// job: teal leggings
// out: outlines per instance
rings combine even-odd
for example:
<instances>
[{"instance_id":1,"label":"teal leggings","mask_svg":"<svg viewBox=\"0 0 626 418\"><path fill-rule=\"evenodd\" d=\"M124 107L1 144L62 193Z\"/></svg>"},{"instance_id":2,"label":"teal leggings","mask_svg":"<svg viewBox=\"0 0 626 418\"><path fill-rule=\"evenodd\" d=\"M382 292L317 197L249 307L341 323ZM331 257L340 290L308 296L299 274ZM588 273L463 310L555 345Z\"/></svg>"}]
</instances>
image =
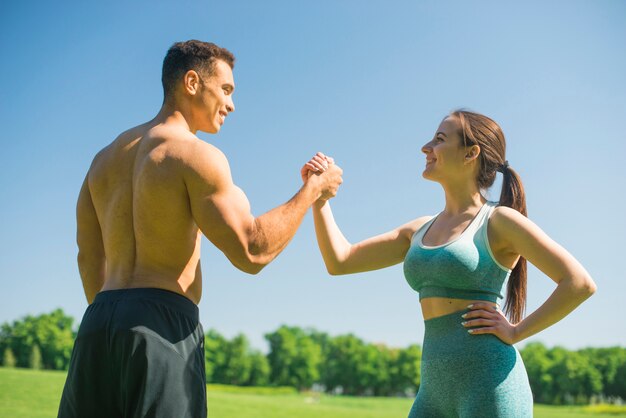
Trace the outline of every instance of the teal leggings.
<instances>
[{"instance_id":1,"label":"teal leggings","mask_svg":"<svg viewBox=\"0 0 626 418\"><path fill-rule=\"evenodd\" d=\"M416 398L409 414L409 418L480 418L491 417L522 418L533 417L533 400L524 364L516 348L503 342L492 334L472 335L461 324L464 310L425 321L425 330L421 368L421 384Z\"/></svg>"}]
</instances>

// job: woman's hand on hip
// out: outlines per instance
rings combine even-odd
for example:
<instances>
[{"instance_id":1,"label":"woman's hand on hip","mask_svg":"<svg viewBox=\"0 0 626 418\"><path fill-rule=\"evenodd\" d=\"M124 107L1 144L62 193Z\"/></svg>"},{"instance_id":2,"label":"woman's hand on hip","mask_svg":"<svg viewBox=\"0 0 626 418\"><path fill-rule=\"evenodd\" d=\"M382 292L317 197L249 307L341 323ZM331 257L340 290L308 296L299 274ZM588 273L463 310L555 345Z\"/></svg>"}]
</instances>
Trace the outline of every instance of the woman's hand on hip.
<instances>
[{"instance_id":1,"label":"woman's hand on hip","mask_svg":"<svg viewBox=\"0 0 626 418\"><path fill-rule=\"evenodd\" d=\"M510 323L504 314L495 304L488 302L476 302L468 306L469 312L461 316L463 319L462 325L467 328L470 335L492 334L507 344L513 345L516 341L516 326Z\"/></svg>"}]
</instances>

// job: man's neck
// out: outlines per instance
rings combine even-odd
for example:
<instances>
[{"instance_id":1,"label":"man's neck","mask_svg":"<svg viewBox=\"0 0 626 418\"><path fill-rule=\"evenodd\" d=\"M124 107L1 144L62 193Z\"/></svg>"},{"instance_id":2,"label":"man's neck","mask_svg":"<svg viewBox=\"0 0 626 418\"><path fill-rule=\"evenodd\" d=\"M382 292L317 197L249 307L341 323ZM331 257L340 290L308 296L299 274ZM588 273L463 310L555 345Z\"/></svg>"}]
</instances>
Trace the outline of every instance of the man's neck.
<instances>
[{"instance_id":1,"label":"man's neck","mask_svg":"<svg viewBox=\"0 0 626 418\"><path fill-rule=\"evenodd\" d=\"M198 129L193 126L191 114L182 106L177 106L167 102L163 104L163 105L156 116L152 119L151 124L155 125L160 124L175 126L182 128L189 131L195 135Z\"/></svg>"}]
</instances>

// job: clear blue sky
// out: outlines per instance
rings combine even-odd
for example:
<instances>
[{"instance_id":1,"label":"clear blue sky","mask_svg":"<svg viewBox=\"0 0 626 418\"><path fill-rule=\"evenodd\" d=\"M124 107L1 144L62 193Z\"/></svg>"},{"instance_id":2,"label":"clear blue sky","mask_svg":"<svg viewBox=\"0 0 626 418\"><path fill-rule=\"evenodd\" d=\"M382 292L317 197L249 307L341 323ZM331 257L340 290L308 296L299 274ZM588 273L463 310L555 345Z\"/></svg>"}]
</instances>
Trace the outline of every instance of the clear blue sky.
<instances>
[{"instance_id":1,"label":"clear blue sky","mask_svg":"<svg viewBox=\"0 0 626 418\"><path fill-rule=\"evenodd\" d=\"M528 195L529 216L584 264L599 285L598 293L571 316L532 339L568 347L626 345L626 276L622 266L626 228L624 213L626 134L623 117L626 110L626 3L619 1L540 1L517 3L494 1L336 1L265 1L223 2L4 2L0 7L0 92L3 162L0 166L0 323L61 307L79 321L86 305L75 261L75 200L93 155L123 130L154 117L162 101L160 77L162 59L172 42L194 38L214 42L235 52L236 108L218 136L199 135L224 151L230 161L235 182L245 190L257 216L292 197L300 185L299 168L318 149L332 155L344 170L344 184L332 206L341 229L352 242L383 232L416 217L437 212L444 206L440 187L421 178L424 160L420 150L449 110L465 106L498 120L508 138L508 161L522 176ZM238 272L208 241L203 242L204 295L200 305L202 323L230 337L243 331L257 348L265 349L263 334L285 324L312 327L335 334L352 332L366 340L396 346L422 342L423 326L417 296L406 283L400 266L376 272L340 277L328 277L318 253L310 213L289 248L257 277ZM552 281L532 267L529 276L529 310L537 308L554 289Z\"/></svg>"}]
</instances>

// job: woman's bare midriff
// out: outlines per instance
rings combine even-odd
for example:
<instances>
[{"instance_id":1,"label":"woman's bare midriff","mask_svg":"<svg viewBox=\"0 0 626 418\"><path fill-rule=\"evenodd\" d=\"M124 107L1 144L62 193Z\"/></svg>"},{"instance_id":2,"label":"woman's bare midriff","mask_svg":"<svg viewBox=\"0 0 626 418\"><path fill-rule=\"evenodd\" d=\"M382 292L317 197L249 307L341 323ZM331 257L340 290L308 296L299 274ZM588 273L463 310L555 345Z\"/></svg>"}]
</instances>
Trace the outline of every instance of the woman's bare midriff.
<instances>
[{"instance_id":1,"label":"woman's bare midriff","mask_svg":"<svg viewBox=\"0 0 626 418\"><path fill-rule=\"evenodd\" d=\"M425 298L420 301L424 321L426 320L453 313L465 309L469 305L475 302L486 302L479 300L458 299L438 297L428 297L430 298Z\"/></svg>"}]
</instances>

